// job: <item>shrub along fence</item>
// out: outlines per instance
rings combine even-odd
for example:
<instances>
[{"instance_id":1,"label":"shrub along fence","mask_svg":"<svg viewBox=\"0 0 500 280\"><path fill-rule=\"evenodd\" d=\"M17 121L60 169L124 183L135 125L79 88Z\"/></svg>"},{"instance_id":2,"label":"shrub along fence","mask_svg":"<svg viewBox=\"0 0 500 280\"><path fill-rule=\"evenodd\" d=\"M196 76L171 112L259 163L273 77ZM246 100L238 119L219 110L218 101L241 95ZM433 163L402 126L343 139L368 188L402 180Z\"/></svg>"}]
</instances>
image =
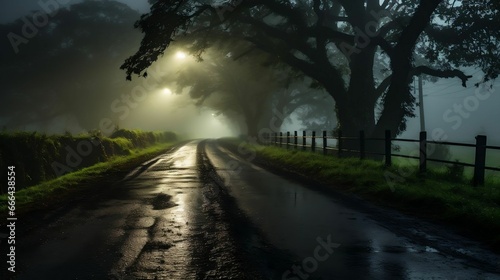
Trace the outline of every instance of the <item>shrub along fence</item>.
<instances>
[{"instance_id":1,"label":"shrub along fence","mask_svg":"<svg viewBox=\"0 0 500 280\"><path fill-rule=\"evenodd\" d=\"M7 166L15 166L16 178L16 185L18 189L32 186L47 180L53 179L63 174L81 169L105 161L114 156L129 155L134 148L143 148L161 142L176 141L176 135L171 132L145 132L120 129L107 138L98 135L80 136L57 135L49 136L44 134L23 132L15 133L0 133L0 179L3 183L7 181ZM5 183L0 189L0 193L5 193L7 188Z\"/></svg>"},{"instance_id":2,"label":"shrub along fence","mask_svg":"<svg viewBox=\"0 0 500 280\"><path fill-rule=\"evenodd\" d=\"M357 154L360 159L365 159L367 154L384 156L386 166L392 166L392 157L397 157L414 159L419 160L419 173L425 173L427 169L427 161L445 163L474 168L472 184L475 186L484 185L485 170L500 171L500 168L490 166L486 166L486 158L487 150L500 150L500 146L487 146L487 137L483 135L476 136L476 144L470 144L453 142L431 141L427 139L427 132L421 132L418 140L414 139L410 139L392 138L390 130L386 130L384 138L369 138L365 137L365 132L361 130L358 137L343 137L340 130L337 136L328 136L326 131L323 131L322 135L317 136L315 131L312 131L311 135L307 135L306 131L302 131L302 136L299 136L297 131L294 131L293 135L289 132L274 133L267 137L267 144L274 145L281 147L309 150L316 152L322 151L325 156L331 151L339 157L347 155ZM469 163L432 158L427 157L428 144L465 147L475 148L475 159L473 164ZM417 156L399 154L393 153L392 146L394 142L403 142L418 143L419 147L419 155ZM366 151L366 141L384 141L384 151ZM346 149L342 146L347 141L357 141L358 145L357 149ZM328 146L327 144L329 139L337 140L337 146ZM317 143L318 139L323 143L318 146Z\"/></svg>"}]
</instances>

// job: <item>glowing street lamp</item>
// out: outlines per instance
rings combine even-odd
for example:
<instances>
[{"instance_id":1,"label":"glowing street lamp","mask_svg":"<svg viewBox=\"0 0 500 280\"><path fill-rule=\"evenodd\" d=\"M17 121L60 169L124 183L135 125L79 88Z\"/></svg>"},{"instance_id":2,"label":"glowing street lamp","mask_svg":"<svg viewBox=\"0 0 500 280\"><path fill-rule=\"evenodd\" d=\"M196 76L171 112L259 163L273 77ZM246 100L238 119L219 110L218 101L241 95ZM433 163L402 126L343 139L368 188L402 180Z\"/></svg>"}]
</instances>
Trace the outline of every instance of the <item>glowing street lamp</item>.
<instances>
[{"instance_id":1,"label":"glowing street lamp","mask_svg":"<svg viewBox=\"0 0 500 280\"><path fill-rule=\"evenodd\" d=\"M176 58L181 60L186 58L187 57L186 53L182 52L183 51L178 51L175 56L176 56Z\"/></svg>"},{"instance_id":2,"label":"glowing street lamp","mask_svg":"<svg viewBox=\"0 0 500 280\"><path fill-rule=\"evenodd\" d=\"M168 88L164 88L162 91L163 95L171 95L172 93L172 91Z\"/></svg>"}]
</instances>

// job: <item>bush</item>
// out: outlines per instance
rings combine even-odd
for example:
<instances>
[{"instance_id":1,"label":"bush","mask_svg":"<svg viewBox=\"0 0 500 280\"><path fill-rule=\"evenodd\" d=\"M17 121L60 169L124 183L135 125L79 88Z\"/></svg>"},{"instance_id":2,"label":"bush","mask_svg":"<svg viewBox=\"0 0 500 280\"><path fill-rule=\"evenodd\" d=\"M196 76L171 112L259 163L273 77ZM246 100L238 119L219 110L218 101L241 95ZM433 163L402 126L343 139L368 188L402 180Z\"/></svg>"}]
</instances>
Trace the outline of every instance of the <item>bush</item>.
<instances>
[{"instance_id":1,"label":"bush","mask_svg":"<svg viewBox=\"0 0 500 280\"><path fill-rule=\"evenodd\" d=\"M450 160L451 158L451 154L450 149L448 145L434 144L428 144L427 149L427 154L428 158L442 160ZM429 161L430 165L438 166L442 166L444 164L435 162Z\"/></svg>"},{"instance_id":2,"label":"bush","mask_svg":"<svg viewBox=\"0 0 500 280\"><path fill-rule=\"evenodd\" d=\"M446 166L447 170L446 173L448 177L448 179L455 182L459 182L463 181L464 177L464 166L457 163L460 161L456 160L456 163Z\"/></svg>"},{"instance_id":3,"label":"bush","mask_svg":"<svg viewBox=\"0 0 500 280\"><path fill-rule=\"evenodd\" d=\"M129 130L119 129L109 138L103 137L96 131L92 131L90 135L80 136L73 136L69 134L54 136L48 136L44 134L20 132L16 133L0 133L0 170L7 170L7 166L14 165L16 174L16 184L19 189L31 186L47 180L56 178L61 172L74 171L108 160L111 156L129 155L132 149L139 148L144 148L160 142L175 141L177 136L171 132L144 132L137 130ZM1 182L6 182L7 172L1 172L0 177ZM5 183L0 189L0 193L5 193L7 189ZM68 158L72 159L72 162L68 163ZM80 157L79 152L84 152Z\"/></svg>"}]
</instances>

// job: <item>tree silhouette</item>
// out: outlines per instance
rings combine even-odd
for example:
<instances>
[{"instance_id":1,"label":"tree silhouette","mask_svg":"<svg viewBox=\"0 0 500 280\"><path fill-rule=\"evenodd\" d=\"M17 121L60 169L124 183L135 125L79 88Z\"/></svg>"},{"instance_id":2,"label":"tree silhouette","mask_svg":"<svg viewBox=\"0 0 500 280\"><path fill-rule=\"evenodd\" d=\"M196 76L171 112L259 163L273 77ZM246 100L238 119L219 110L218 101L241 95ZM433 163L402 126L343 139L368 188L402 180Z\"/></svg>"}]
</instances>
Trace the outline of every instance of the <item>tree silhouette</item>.
<instances>
[{"instance_id":1,"label":"tree silhouette","mask_svg":"<svg viewBox=\"0 0 500 280\"><path fill-rule=\"evenodd\" d=\"M207 106L216 111L216 115L223 115L234 122L242 131L251 136L259 136L258 133L273 132L279 131L282 123L295 109L306 102L303 98L310 98L310 94L302 94L304 90L298 90L301 84L291 80L286 69L268 66L269 57L264 53L255 52L242 56L238 56L244 48L238 48L233 45L232 52L226 50L221 46L208 49L199 58L200 62L188 63L184 64L176 76L172 77L177 85L177 92L181 92L188 88L190 96L199 105Z\"/></svg>"},{"instance_id":2,"label":"tree silhouette","mask_svg":"<svg viewBox=\"0 0 500 280\"><path fill-rule=\"evenodd\" d=\"M336 112L341 128L346 136L356 136L360 130L364 130L368 136L381 137L387 128L395 135L405 130L407 118L414 116L415 100L411 93L410 86L413 76L423 74L443 78L458 78L465 87L470 76L459 70L461 66L480 66L488 78L496 78L499 71L498 53L499 25L498 5L493 1L472 0L468 1L440 0L385 1L373 0L304 0L292 1L270 0L250 0L228 1L216 5L211 1L160 1L155 1L150 13L143 15L136 25L144 34L140 49L122 65L130 79L132 74L140 75L158 58L174 39L187 35L197 38L191 42L191 50L201 52L218 41L245 40L273 56L276 60L287 64L317 81L335 100ZM390 68L383 80L374 79L375 57L383 54ZM430 64L424 65L415 65L414 57L423 54ZM374 114L378 104L382 104L380 116ZM346 67L349 79L343 78Z\"/></svg>"},{"instance_id":3,"label":"tree silhouette","mask_svg":"<svg viewBox=\"0 0 500 280\"><path fill-rule=\"evenodd\" d=\"M11 128L21 128L35 122L39 123L48 122L58 116L73 115L84 129L98 129L100 119L111 114L110 103L124 93L130 92L133 84L124 82L119 67L124 58L140 40L140 34L133 29L133 23L140 15L125 4L112 1L85 1L59 10L55 16L50 18L48 24L39 28L37 35L24 44L19 45L19 53L15 54L8 40L2 40L0 47L3 51L0 55L3 62L0 71L0 80L3 86L2 97L4 101L0 105L0 115L8 120L6 125ZM0 35L5 37L12 32L19 32L25 23L20 19L12 23L0 26Z\"/></svg>"}]
</instances>

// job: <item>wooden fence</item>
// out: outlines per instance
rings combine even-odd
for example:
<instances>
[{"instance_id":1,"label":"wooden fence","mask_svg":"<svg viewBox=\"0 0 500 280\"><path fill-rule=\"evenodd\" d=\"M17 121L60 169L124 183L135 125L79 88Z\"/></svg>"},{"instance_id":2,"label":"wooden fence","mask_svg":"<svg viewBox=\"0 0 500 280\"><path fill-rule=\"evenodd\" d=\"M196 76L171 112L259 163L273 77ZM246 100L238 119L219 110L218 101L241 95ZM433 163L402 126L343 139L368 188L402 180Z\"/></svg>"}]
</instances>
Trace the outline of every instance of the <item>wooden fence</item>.
<instances>
[{"instance_id":1,"label":"wooden fence","mask_svg":"<svg viewBox=\"0 0 500 280\"><path fill-rule=\"evenodd\" d=\"M322 151L325 156L330 150L339 157L343 157L344 153L354 154L358 154L360 159L365 159L367 154L384 156L386 166L391 166L392 162L392 157L397 157L415 159L419 160L419 173L425 173L428 161L460 165L474 168L472 184L475 186L484 185L485 170L500 171L497 167L486 166L486 156L487 150L500 150L500 146L487 146L487 137L483 135L476 136L476 144L471 144L451 142L433 141L427 140L427 132L421 132L418 140L410 139L392 138L390 130L386 130L384 138L366 138L363 131L359 132L359 137L343 137L342 132L338 131L338 136L328 136L326 131L322 131L322 135L318 136L314 130L311 135L307 135L306 131L303 131L301 137L296 130L293 135L289 132L284 133L282 132L269 135L267 143L277 145L281 147L309 150L315 152ZM475 148L475 164L431 158L427 157L427 144L432 144ZM396 154L392 152L392 144L395 142L410 142L419 144L419 156ZM366 141L384 141L384 153L369 151L366 150ZM353 150L345 149L343 145L347 141L358 141L358 149ZM337 146L335 147L326 145L329 138L337 140ZM323 144L318 147L317 142L318 138ZM310 143L307 143L308 138Z\"/></svg>"}]
</instances>

